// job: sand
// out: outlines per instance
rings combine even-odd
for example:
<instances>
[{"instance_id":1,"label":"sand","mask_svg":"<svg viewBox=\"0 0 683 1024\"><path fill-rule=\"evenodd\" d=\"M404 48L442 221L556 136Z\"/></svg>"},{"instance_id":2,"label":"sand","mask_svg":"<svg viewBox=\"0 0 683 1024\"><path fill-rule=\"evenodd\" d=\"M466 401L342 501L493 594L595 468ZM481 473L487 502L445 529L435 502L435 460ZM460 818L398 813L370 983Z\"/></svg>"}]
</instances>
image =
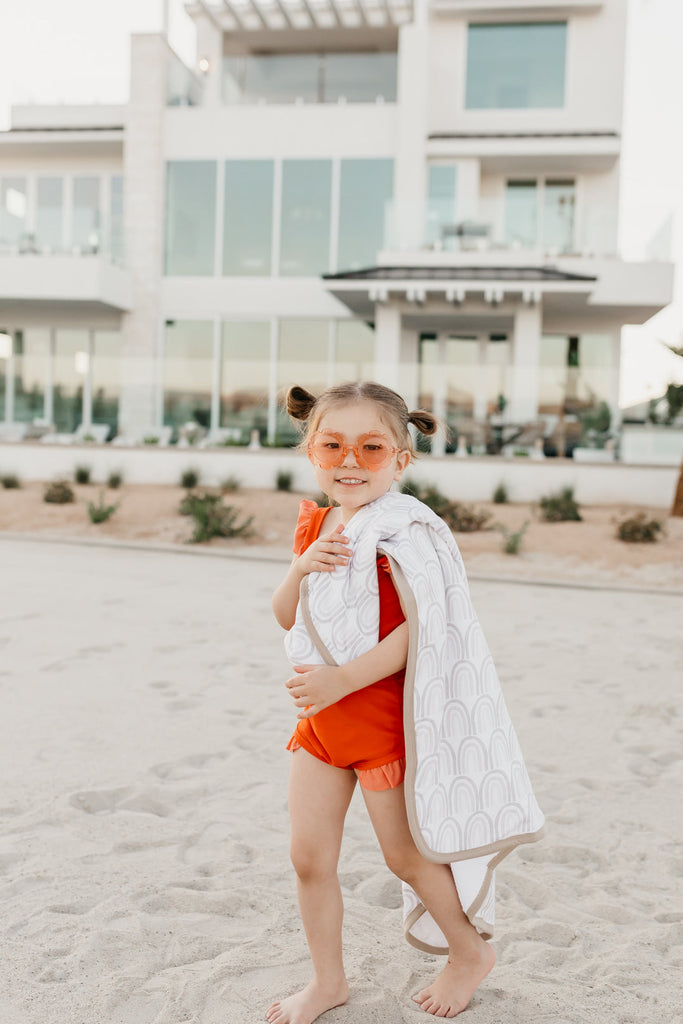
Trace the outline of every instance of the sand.
<instances>
[{"instance_id":1,"label":"sand","mask_svg":"<svg viewBox=\"0 0 683 1024\"><path fill-rule=\"evenodd\" d=\"M3 582L0 612L0 888L0 1021L5 1024L241 1024L261 1021L268 1003L306 981L309 969L287 849L286 779L293 714L282 684L288 673L279 629L269 613L270 595L284 569L279 546L250 559L180 547L163 551L66 543L0 533ZM472 590L549 828L546 840L513 853L498 870L497 966L461 1019L475 1024L682 1024L683 923L680 792L683 779L680 726L681 598L670 594L474 580ZM359 797L351 807L340 867L346 906L345 941L352 994L349 1004L322 1017L324 1024L414 1024L429 1019L410 1002L410 995L437 970L440 961L410 948L402 938L399 884L384 865Z\"/></svg>"}]
</instances>

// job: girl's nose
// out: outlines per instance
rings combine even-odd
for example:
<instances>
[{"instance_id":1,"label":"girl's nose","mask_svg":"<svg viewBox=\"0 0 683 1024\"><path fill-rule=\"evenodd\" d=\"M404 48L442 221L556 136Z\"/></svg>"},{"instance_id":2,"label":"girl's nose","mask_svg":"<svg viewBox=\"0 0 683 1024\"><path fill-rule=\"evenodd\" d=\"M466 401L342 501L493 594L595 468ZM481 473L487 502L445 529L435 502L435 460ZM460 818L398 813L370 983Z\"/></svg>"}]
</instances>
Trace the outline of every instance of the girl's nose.
<instances>
[{"instance_id":1,"label":"girl's nose","mask_svg":"<svg viewBox=\"0 0 683 1024\"><path fill-rule=\"evenodd\" d=\"M356 454L353 448L349 447L346 451L342 462L342 466L349 468L353 467L357 467L359 465Z\"/></svg>"}]
</instances>

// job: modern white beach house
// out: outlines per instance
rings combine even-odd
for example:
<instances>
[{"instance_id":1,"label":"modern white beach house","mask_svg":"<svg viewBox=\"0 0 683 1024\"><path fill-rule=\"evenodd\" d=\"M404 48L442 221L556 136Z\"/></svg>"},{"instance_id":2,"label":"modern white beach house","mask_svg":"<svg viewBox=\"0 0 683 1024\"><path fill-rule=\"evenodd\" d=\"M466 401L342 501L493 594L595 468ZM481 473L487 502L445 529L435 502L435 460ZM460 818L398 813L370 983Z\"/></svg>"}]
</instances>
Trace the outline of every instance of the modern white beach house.
<instances>
[{"instance_id":1,"label":"modern white beach house","mask_svg":"<svg viewBox=\"0 0 683 1024\"><path fill-rule=\"evenodd\" d=\"M197 28L196 67L184 66L161 34L132 37L130 95L126 106L26 106L13 108L11 129L0 134L0 416L5 438L46 432L117 436L120 443L191 436L194 428L214 442L292 441L292 429L277 403L281 390L294 381L314 389L350 378L377 378L446 419L453 437L435 440L432 452L494 453L505 447L561 455L614 434L620 419L618 396L621 327L645 322L672 300L673 266L665 260L627 262L619 256L619 200L628 4L620 0L314 0L200 0L187 8Z\"/></svg>"}]
</instances>

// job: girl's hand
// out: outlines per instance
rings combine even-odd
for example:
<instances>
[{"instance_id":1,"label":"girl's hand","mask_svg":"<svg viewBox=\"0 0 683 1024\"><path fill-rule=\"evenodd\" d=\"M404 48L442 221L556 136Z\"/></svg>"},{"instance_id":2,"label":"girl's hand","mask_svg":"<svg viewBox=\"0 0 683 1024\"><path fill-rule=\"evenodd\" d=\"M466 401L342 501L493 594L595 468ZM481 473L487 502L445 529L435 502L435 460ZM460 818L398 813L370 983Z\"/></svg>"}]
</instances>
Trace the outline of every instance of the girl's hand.
<instances>
[{"instance_id":1,"label":"girl's hand","mask_svg":"<svg viewBox=\"0 0 683 1024\"><path fill-rule=\"evenodd\" d=\"M320 537L307 548L297 561L297 567L302 576L317 571L332 572L337 565L346 565L351 555L349 547L349 539L343 535L344 525L340 523L334 530Z\"/></svg>"},{"instance_id":2,"label":"girl's hand","mask_svg":"<svg viewBox=\"0 0 683 1024\"><path fill-rule=\"evenodd\" d=\"M295 676L287 680L285 684L296 707L302 709L297 715L297 719L307 719L340 700L351 692L341 666L302 665L294 666Z\"/></svg>"}]
</instances>

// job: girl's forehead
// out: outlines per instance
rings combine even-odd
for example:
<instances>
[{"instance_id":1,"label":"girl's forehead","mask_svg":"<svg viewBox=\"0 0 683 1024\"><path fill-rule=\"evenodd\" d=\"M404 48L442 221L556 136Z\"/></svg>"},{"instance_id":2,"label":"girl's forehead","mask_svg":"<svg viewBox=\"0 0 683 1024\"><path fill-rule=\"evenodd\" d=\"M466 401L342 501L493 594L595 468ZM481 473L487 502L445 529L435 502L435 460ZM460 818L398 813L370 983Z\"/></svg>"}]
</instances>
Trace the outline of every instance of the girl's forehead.
<instances>
[{"instance_id":1,"label":"girl's forehead","mask_svg":"<svg viewBox=\"0 0 683 1024\"><path fill-rule=\"evenodd\" d=\"M374 403L364 401L348 405L334 407L323 414L317 426L317 430L326 430L341 434L347 437L359 436L365 433L376 432L392 434L391 426L381 418L380 411Z\"/></svg>"}]
</instances>

